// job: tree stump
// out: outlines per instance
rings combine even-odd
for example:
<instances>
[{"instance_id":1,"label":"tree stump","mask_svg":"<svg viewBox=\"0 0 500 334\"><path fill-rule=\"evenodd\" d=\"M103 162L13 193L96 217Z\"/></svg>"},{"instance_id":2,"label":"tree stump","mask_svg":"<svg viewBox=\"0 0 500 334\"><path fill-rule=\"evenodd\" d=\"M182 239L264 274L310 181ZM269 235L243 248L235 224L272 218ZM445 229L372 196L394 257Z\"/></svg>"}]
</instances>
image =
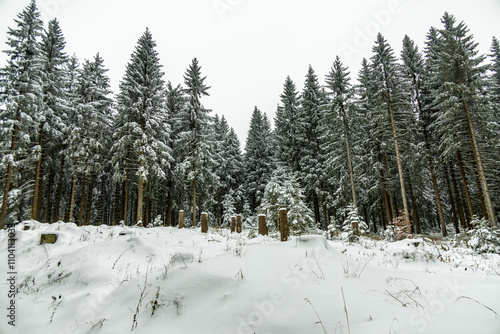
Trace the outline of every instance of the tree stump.
<instances>
[{"instance_id":1,"label":"tree stump","mask_svg":"<svg viewBox=\"0 0 500 334\"><path fill-rule=\"evenodd\" d=\"M207 233L208 231L208 213L204 212L202 213L201 214L201 232L203 233Z\"/></svg>"},{"instance_id":2,"label":"tree stump","mask_svg":"<svg viewBox=\"0 0 500 334\"><path fill-rule=\"evenodd\" d=\"M178 227L179 229L184 227L184 212L185 211L181 210L179 212L179 223Z\"/></svg>"},{"instance_id":3,"label":"tree stump","mask_svg":"<svg viewBox=\"0 0 500 334\"><path fill-rule=\"evenodd\" d=\"M268 233L266 221L266 215L262 214L258 216L258 234L263 235L268 235Z\"/></svg>"},{"instance_id":4,"label":"tree stump","mask_svg":"<svg viewBox=\"0 0 500 334\"><path fill-rule=\"evenodd\" d=\"M231 218L231 232L235 232L236 228L236 218L237 217L233 216Z\"/></svg>"},{"instance_id":5,"label":"tree stump","mask_svg":"<svg viewBox=\"0 0 500 334\"><path fill-rule=\"evenodd\" d=\"M236 231L237 233L241 233L242 231L242 222L241 215L237 215L236 218Z\"/></svg>"},{"instance_id":6,"label":"tree stump","mask_svg":"<svg viewBox=\"0 0 500 334\"><path fill-rule=\"evenodd\" d=\"M289 234L289 229L287 217L287 209L283 208L279 210L280 227L280 231L281 241L283 242L288 240Z\"/></svg>"},{"instance_id":7,"label":"tree stump","mask_svg":"<svg viewBox=\"0 0 500 334\"><path fill-rule=\"evenodd\" d=\"M57 234L41 234L40 245L45 244L54 244L57 240L58 237Z\"/></svg>"}]
</instances>

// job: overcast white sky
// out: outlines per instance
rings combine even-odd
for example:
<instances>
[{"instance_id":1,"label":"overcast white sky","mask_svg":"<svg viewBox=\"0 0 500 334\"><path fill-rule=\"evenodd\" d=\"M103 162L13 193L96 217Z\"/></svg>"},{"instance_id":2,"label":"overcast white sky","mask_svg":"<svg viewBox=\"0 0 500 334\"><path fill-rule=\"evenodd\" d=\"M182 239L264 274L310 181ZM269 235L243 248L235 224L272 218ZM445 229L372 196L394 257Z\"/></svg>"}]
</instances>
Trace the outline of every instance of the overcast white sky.
<instances>
[{"instance_id":1,"label":"overcast white sky","mask_svg":"<svg viewBox=\"0 0 500 334\"><path fill-rule=\"evenodd\" d=\"M351 78L356 79L362 57L371 57L371 47L378 31L382 32L399 55L404 34L408 34L422 49L426 34L431 26L441 27L440 18L447 11L466 23L474 35L482 53L488 53L492 36L500 37L500 0L368 0L170 0L36 0L46 24L50 18L57 17L67 41L66 49L68 54L76 54L81 61L100 53L109 69L113 89L116 94L126 65L139 37L149 27L157 44L166 79L175 84L184 82L182 76L193 57L197 57L202 67L202 73L207 76L206 83L211 86L210 97L204 98L203 104L220 115L225 115L230 125L235 128L244 147L250 117L255 105L273 119L286 76L290 75L301 91L309 63L313 66L322 83L337 54L351 70ZM7 27L14 27L14 19L30 0L0 0L0 49L5 50ZM0 67L6 63L3 52L0 56Z\"/></svg>"}]
</instances>

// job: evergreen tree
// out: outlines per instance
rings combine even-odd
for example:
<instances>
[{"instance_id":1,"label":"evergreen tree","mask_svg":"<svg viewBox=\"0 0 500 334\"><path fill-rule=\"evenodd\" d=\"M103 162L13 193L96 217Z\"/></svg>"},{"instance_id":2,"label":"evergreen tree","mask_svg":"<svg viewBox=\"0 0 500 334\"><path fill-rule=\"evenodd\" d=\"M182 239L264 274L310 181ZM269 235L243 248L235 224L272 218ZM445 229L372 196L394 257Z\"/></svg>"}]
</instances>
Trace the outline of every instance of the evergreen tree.
<instances>
[{"instance_id":1,"label":"evergreen tree","mask_svg":"<svg viewBox=\"0 0 500 334\"><path fill-rule=\"evenodd\" d=\"M171 156L171 149L167 144L169 139L170 129L166 116L164 101L164 82L156 46L150 31L146 29L145 33L141 36L127 66L125 75L121 82L117 108L123 123L117 131L118 135L114 151L116 155L115 159L126 159L126 156L119 157L127 152L131 153L129 159L133 159L136 168L137 184L137 215L135 221L139 224L143 222L143 202L145 190L145 185L150 185L152 180L162 180L166 178L165 171L170 168Z\"/></svg>"},{"instance_id":2,"label":"evergreen tree","mask_svg":"<svg viewBox=\"0 0 500 334\"><path fill-rule=\"evenodd\" d=\"M277 163L282 166L289 168L295 172L300 170L300 164L303 138L299 135L303 132L304 124L304 120L301 116L300 109L300 99L294 82L287 76L284 85L283 93L280 95L281 103L278 107L275 118L275 127L274 136L276 148L275 154Z\"/></svg>"},{"instance_id":3,"label":"evergreen tree","mask_svg":"<svg viewBox=\"0 0 500 334\"><path fill-rule=\"evenodd\" d=\"M379 32L374 46L372 50L374 54L372 57L372 64L375 75L375 79L378 84L378 91L380 103L385 106L388 113L388 119L391 126L397 163L402 202L406 219L409 219L409 208L407 200L403 169L404 168L400 151L400 142L396 126L395 114L398 110L398 103L400 108L404 98L401 89L401 82L394 52L383 36Z\"/></svg>"},{"instance_id":4,"label":"evergreen tree","mask_svg":"<svg viewBox=\"0 0 500 334\"><path fill-rule=\"evenodd\" d=\"M209 95L208 90L210 87L204 84L206 77L201 76L201 69L195 57L184 74L186 99L185 109L179 114L179 121L183 131L179 135L177 145L183 148L183 151L178 168L184 177L186 184L191 189L192 217L192 224L196 226L197 218L197 195L208 203L215 186L217 180L217 176L214 172L214 166L217 164L214 156L214 148L215 142L212 125L213 121L209 114L210 110L203 107L201 103L201 97Z\"/></svg>"},{"instance_id":5,"label":"evergreen tree","mask_svg":"<svg viewBox=\"0 0 500 334\"><path fill-rule=\"evenodd\" d=\"M435 101L440 112L436 121L442 134L442 139L452 151L456 152L458 145L469 144L478 180L478 189L483 209L492 227L497 226L496 217L490 195L488 182L478 139L480 135L477 131L484 127L481 123L481 115L486 109L486 104L482 96L485 86L485 78L486 66L482 64L485 58L484 56L478 56L477 46L464 23L456 24L456 19L446 12L441 20L445 28L439 30L439 47L437 51L437 60L434 67L434 74L441 84L435 93ZM458 136L453 134L458 132Z\"/></svg>"},{"instance_id":6,"label":"evergreen tree","mask_svg":"<svg viewBox=\"0 0 500 334\"><path fill-rule=\"evenodd\" d=\"M255 107L251 118L245 146L244 163L244 172L246 191L246 196L251 210L255 210L260 205L265 187L271 175L273 154L271 148L271 126L267 116Z\"/></svg>"},{"instance_id":7,"label":"evergreen tree","mask_svg":"<svg viewBox=\"0 0 500 334\"><path fill-rule=\"evenodd\" d=\"M43 176L42 163L44 159L52 160L52 155L58 151L57 145L60 144L62 135L65 127L64 120L68 118L65 115L67 109L65 86L67 79L66 63L68 59L64 51L65 44L65 40L58 22L55 18L49 22L48 28L42 35L42 40L40 46L40 61L41 69L40 74L42 81L42 104L39 114L38 146L39 156L36 163L31 218L35 220L40 220Z\"/></svg>"},{"instance_id":8,"label":"evergreen tree","mask_svg":"<svg viewBox=\"0 0 500 334\"><path fill-rule=\"evenodd\" d=\"M29 156L29 150L31 145L30 138L38 124L39 120L37 116L40 109L41 84L40 73L40 60L39 56L40 50L38 38L42 30L42 24L39 11L34 0L32 0L28 6L21 12L15 20L16 28L9 28L7 42L8 50L4 51L8 58L7 65L0 71L0 102L6 107L0 109L2 148L4 154L2 160L2 169L5 173L4 177L2 205L0 213L0 228L3 228L6 221L9 197L9 192L14 189L11 183L15 173L19 171L23 164L27 164L33 156ZM41 152L35 152L35 160Z\"/></svg>"},{"instance_id":9,"label":"evergreen tree","mask_svg":"<svg viewBox=\"0 0 500 334\"><path fill-rule=\"evenodd\" d=\"M320 201L324 204L324 198L325 178L323 164L324 166L324 153L321 147L321 126L322 112L321 107L324 102L324 95L316 75L312 67L313 66L309 66L301 98L300 118L303 125L299 130L303 132L299 135L302 141L301 148L300 169L301 171L300 180L304 186L307 202L311 204L314 209L316 225L320 222Z\"/></svg>"}]
</instances>

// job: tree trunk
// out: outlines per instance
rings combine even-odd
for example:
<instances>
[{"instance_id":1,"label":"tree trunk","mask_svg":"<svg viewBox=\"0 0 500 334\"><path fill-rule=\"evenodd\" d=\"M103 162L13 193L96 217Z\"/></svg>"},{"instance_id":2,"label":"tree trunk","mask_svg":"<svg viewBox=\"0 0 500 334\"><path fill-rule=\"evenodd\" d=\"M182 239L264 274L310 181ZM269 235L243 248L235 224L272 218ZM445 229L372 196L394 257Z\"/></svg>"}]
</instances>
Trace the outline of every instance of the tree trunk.
<instances>
[{"instance_id":1,"label":"tree trunk","mask_svg":"<svg viewBox=\"0 0 500 334\"><path fill-rule=\"evenodd\" d=\"M128 215L128 204L129 184L129 170L127 165L126 174L126 178L124 186L124 192L123 197L124 195L123 206L123 220L125 225L127 225Z\"/></svg>"},{"instance_id":2,"label":"tree trunk","mask_svg":"<svg viewBox=\"0 0 500 334\"><path fill-rule=\"evenodd\" d=\"M36 164L35 175L34 190L33 195L32 208L31 219L39 221L40 219L38 206L39 202L39 197L41 197L40 190L41 189L40 185L42 177L41 173L41 169L43 158L43 147L44 141L43 143L44 134L43 127L46 122L41 122L40 124L39 137L40 155L38 159Z\"/></svg>"},{"instance_id":3,"label":"tree trunk","mask_svg":"<svg viewBox=\"0 0 500 334\"><path fill-rule=\"evenodd\" d=\"M384 173L382 169L379 170L380 174L382 189L382 191L385 207L386 216L387 220L387 224L391 225L393 219L389 202L386 188L385 181Z\"/></svg>"},{"instance_id":4,"label":"tree trunk","mask_svg":"<svg viewBox=\"0 0 500 334\"><path fill-rule=\"evenodd\" d=\"M145 222L144 226L146 227L150 224L151 214L151 198L149 192L148 195L146 197L146 213ZM149 186L148 187L149 189Z\"/></svg>"},{"instance_id":5,"label":"tree trunk","mask_svg":"<svg viewBox=\"0 0 500 334\"><path fill-rule=\"evenodd\" d=\"M90 180L88 181L90 181L87 198L86 210L85 225L89 225L91 217L91 212L93 201L94 178L93 175L93 174L90 174L89 176Z\"/></svg>"},{"instance_id":6,"label":"tree trunk","mask_svg":"<svg viewBox=\"0 0 500 334\"><path fill-rule=\"evenodd\" d=\"M8 202L9 193L10 189L12 172L13 167L12 162L9 161L7 168L5 179L3 198L2 202L2 206L0 214L0 229L4 229L7 214ZM11 140L10 153L14 154L15 149L17 142L18 126L15 122L13 129ZM18 109L16 119L18 123L20 120L20 115Z\"/></svg>"},{"instance_id":7,"label":"tree trunk","mask_svg":"<svg viewBox=\"0 0 500 334\"><path fill-rule=\"evenodd\" d=\"M165 224L167 226L173 226L171 217L172 205L171 189L170 186L167 195L167 208Z\"/></svg>"},{"instance_id":8,"label":"tree trunk","mask_svg":"<svg viewBox=\"0 0 500 334\"><path fill-rule=\"evenodd\" d=\"M144 180L142 175L140 175L139 178L138 182L137 209L137 214L136 223L138 224L143 222L143 194Z\"/></svg>"},{"instance_id":9,"label":"tree trunk","mask_svg":"<svg viewBox=\"0 0 500 334\"><path fill-rule=\"evenodd\" d=\"M47 190L46 207L44 220L42 220L46 223L52 223L52 190L55 174L53 165L50 170L48 183Z\"/></svg>"},{"instance_id":10,"label":"tree trunk","mask_svg":"<svg viewBox=\"0 0 500 334\"><path fill-rule=\"evenodd\" d=\"M72 188L70 197L69 212L68 222L73 222L73 217L75 194L76 190L77 174L78 161L78 157L75 158L73 177Z\"/></svg>"},{"instance_id":11,"label":"tree trunk","mask_svg":"<svg viewBox=\"0 0 500 334\"><path fill-rule=\"evenodd\" d=\"M268 235L268 233L266 221L266 216L262 214L258 216L258 234L261 235Z\"/></svg>"},{"instance_id":12,"label":"tree trunk","mask_svg":"<svg viewBox=\"0 0 500 334\"><path fill-rule=\"evenodd\" d=\"M398 212L400 212L395 207L391 189L389 173L387 159L386 153L382 156L384 157L385 173L385 180L387 189L387 193L389 201L391 213L391 222L388 223L391 224L393 219L398 216Z\"/></svg>"},{"instance_id":13,"label":"tree trunk","mask_svg":"<svg viewBox=\"0 0 500 334\"><path fill-rule=\"evenodd\" d=\"M471 219L474 215L473 207L466 176L462 158L460 150L457 150L457 159L464 189L467 205L469 213L469 216Z\"/></svg>"},{"instance_id":14,"label":"tree trunk","mask_svg":"<svg viewBox=\"0 0 500 334\"><path fill-rule=\"evenodd\" d=\"M279 210L280 230L280 238L282 242L287 241L288 241L289 235L289 229L287 215L287 210L283 208Z\"/></svg>"},{"instance_id":15,"label":"tree trunk","mask_svg":"<svg viewBox=\"0 0 500 334\"><path fill-rule=\"evenodd\" d=\"M403 168L400 155L399 148L398 140L392 107L391 97L389 91L387 91L387 101L390 118L391 122L392 130L394 141L396 156L399 176L403 205L405 216L405 220L409 225L409 216L410 218L409 210L407 202L405 187L404 181Z\"/></svg>"},{"instance_id":16,"label":"tree trunk","mask_svg":"<svg viewBox=\"0 0 500 334\"><path fill-rule=\"evenodd\" d=\"M81 197L79 214L78 221L78 225L81 226L83 225L83 216L85 205L86 198L85 193L87 177L85 169L82 176L83 178L81 189Z\"/></svg>"},{"instance_id":17,"label":"tree trunk","mask_svg":"<svg viewBox=\"0 0 500 334\"><path fill-rule=\"evenodd\" d=\"M415 223L414 225L416 234L420 234L420 224L417 210L416 206L415 199L412 187L412 184L410 179L408 179L408 185L411 203L412 207L414 222ZM407 170L407 174L410 175L410 174ZM413 223L412 226L413 228Z\"/></svg>"},{"instance_id":18,"label":"tree trunk","mask_svg":"<svg viewBox=\"0 0 500 334\"><path fill-rule=\"evenodd\" d=\"M62 218L60 214L60 204L62 196L62 192L64 176L64 171L65 157L63 154L61 157L61 162L59 176L58 184L56 194L55 204L54 215L54 220L59 222Z\"/></svg>"},{"instance_id":19,"label":"tree trunk","mask_svg":"<svg viewBox=\"0 0 500 334\"><path fill-rule=\"evenodd\" d=\"M451 186L450 185L449 172L452 173L451 169L448 173L448 171L449 170L445 169L445 175L448 192L452 209L452 216L455 230L458 235L459 232L457 214L456 208L455 205L455 200L453 195Z\"/></svg>"},{"instance_id":20,"label":"tree trunk","mask_svg":"<svg viewBox=\"0 0 500 334\"><path fill-rule=\"evenodd\" d=\"M328 216L326 202L323 195L322 201L323 219L323 229L326 231L328 228Z\"/></svg>"},{"instance_id":21,"label":"tree trunk","mask_svg":"<svg viewBox=\"0 0 500 334\"><path fill-rule=\"evenodd\" d=\"M315 222L316 226L321 223L320 212L318 196L315 190L313 193L313 206L315 218Z\"/></svg>"},{"instance_id":22,"label":"tree trunk","mask_svg":"<svg viewBox=\"0 0 500 334\"><path fill-rule=\"evenodd\" d=\"M179 222L178 227L179 229L184 227L184 212L185 211L181 210L179 212Z\"/></svg>"},{"instance_id":23,"label":"tree trunk","mask_svg":"<svg viewBox=\"0 0 500 334\"><path fill-rule=\"evenodd\" d=\"M457 184L456 178L455 175L451 161L449 163L449 168L452 182L453 190L454 190L457 207L458 215L459 213L460 220L463 230L467 230L467 223L465 219L463 208L461 203L461 199Z\"/></svg>"},{"instance_id":24,"label":"tree trunk","mask_svg":"<svg viewBox=\"0 0 500 334\"><path fill-rule=\"evenodd\" d=\"M469 133L471 140L473 153L477 171L480 181L481 186L481 190L483 195L489 222L491 227L497 227L497 222L496 217L491 199L484 169L474 129L471 115L468 104L465 98L463 98L463 104L465 109Z\"/></svg>"},{"instance_id":25,"label":"tree trunk","mask_svg":"<svg viewBox=\"0 0 500 334\"><path fill-rule=\"evenodd\" d=\"M192 183L192 226L196 226L197 225L196 220L196 178L193 178Z\"/></svg>"},{"instance_id":26,"label":"tree trunk","mask_svg":"<svg viewBox=\"0 0 500 334\"><path fill-rule=\"evenodd\" d=\"M208 231L208 214L206 212L202 212L204 213L201 213L201 232L203 233L207 233Z\"/></svg>"}]
</instances>

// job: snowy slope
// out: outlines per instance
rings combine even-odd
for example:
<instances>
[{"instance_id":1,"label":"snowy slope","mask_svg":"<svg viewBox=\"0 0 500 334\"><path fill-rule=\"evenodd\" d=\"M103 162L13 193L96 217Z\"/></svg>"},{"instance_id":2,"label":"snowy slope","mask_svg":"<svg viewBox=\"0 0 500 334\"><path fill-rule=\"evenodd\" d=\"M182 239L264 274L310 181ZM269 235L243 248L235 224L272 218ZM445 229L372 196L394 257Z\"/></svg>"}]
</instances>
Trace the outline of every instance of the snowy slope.
<instances>
[{"instance_id":1,"label":"snowy slope","mask_svg":"<svg viewBox=\"0 0 500 334\"><path fill-rule=\"evenodd\" d=\"M0 333L128 333L134 327L133 333L398 333L500 333L500 272L500 255L478 255L464 249L446 247L428 240L405 240L393 243L364 239L358 244L330 241L321 236L304 236L282 243L270 237L250 238L248 230L240 235L224 230L201 234L198 229L115 227L78 227L73 224L45 224L27 222L17 225L16 259L18 266L17 327L8 326L5 318L0 324ZM6 272L7 246L7 231L0 231L2 272ZM57 233L57 243L39 245L41 233ZM6 294L2 292L2 306L8 303Z\"/></svg>"}]
</instances>

